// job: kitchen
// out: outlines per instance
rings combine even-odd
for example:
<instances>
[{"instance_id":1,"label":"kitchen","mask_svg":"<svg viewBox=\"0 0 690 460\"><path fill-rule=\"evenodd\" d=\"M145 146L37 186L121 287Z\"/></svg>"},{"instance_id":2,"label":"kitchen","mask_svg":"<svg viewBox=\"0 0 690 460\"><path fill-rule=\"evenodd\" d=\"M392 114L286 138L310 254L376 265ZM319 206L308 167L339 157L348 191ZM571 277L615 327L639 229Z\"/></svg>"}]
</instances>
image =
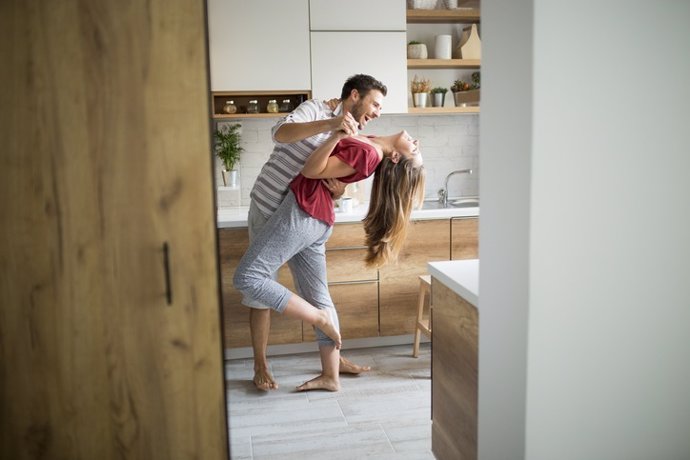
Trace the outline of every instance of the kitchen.
<instances>
[{"instance_id":1,"label":"kitchen","mask_svg":"<svg viewBox=\"0 0 690 460\"><path fill-rule=\"evenodd\" d=\"M688 206L687 110L689 69L686 60L688 6L682 3L602 5L494 1L482 3L482 95L479 136L481 215L481 318L479 336L478 458L688 458L690 363L688 329ZM185 64L162 74L175 59L190 59L194 53L170 53L165 41L187 47L195 34L169 34L170 30L191 32L203 19L189 2L177 2L147 12L99 5L99 14L84 15L69 1L41 13L17 2L3 3L1 43L14 65L3 68L3 98L11 108L0 124L5 141L2 188L6 236L3 240L2 317L3 382L3 456L32 459L39 450L49 457L114 458L116 451L126 458L184 458L186 439L196 446L217 446L206 417L181 417L218 406L218 362L199 397L181 398L167 388L172 379L210 371L213 360L187 361L189 346L208 336L219 338L219 331L196 316L195 327L184 331L167 320L147 321L155 312L149 300L160 294L165 306L164 276L148 276L162 265L152 242L169 238L173 305L187 295L182 286L191 284L201 254L214 253L211 205L197 212L198 202L211 201L209 141L197 148L184 142L203 138L210 128L193 122L206 114L208 93L186 84L208 76L188 75ZM642 92L639 76L646 55L663 64L663 83ZM175 361L148 352L162 329L186 338L173 342ZM152 45L158 54L126 53L132 37ZM157 144L167 148L166 161L140 167ZM178 146L184 148L184 172L168 180ZM138 282L151 287L143 296L124 298ZM127 23L107 18L131 18L126 41L113 39ZM193 255L177 265L185 240L193 244ZM69 50L81 50L101 67L83 61ZM150 27L166 39L155 41L142 33ZM175 19L172 30L165 21L148 23L144 17ZM188 231L181 238L171 236L180 221ZM150 247L131 244L146 231ZM163 135L173 127L186 135L171 139ZM96 16L111 27L88 28ZM100 223L100 233L87 231L89 222ZM116 251L116 263L98 263ZM215 348L196 345L195 356ZM198 270L211 280L216 269ZM101 318L97 306L113 306ZM141 249L123 260L129 246ZM28 75L48 68L37 81ZM104 53L99 43L122 53ZM155 76L155 86L137 82ZM99 355L108 356L108 366L100 364ZM120 72L135 67L149 72ZM153 190L163 195L148 202ZM182 313L167 306L166 315ZM110 37L107 42L82 37ZM37 113L43 130L35 130ZM181 105L195 110L175 111Z\"/></svg>"},{"instance_id":2,"label":"kitchen","mask_svg":"<svg viewBox=\"0 0 690 460\"><path fill-rule=\"evenodd\" d=\"M252 355L248 309L240 304L241 295L230 286L235 267L247 246L247 212L250 188L273 147L270 130L282 113L271 116L268 104L271 100L281 101L305 87L313 88L310 96L323 99L340 94L341 83L353 73L368 73L382 79L389 88L382 117L368 124L364 134L386 134L404 129L420 141L427 175L426 192L428 209L415 210L406 249L399 263L373 271L363 268L362 219L366 210L371 180L345 192L355 201L351 212L337 212L334 232L326 246L330 291L338 309L342 335L345 340L344 357L357 348L406 344L407 355L411 355L420 275L426 274L428 261L477 258L477 217L480 212L475 200L464 207L452 206L455 201L478 196L478 106L456 107L450 93L443 110L411 106L410 81L418 76L430 79L433 86L450 87L454 80L470 80L470 75L478 70L478 63L466 68L467 56L437 69L406 68L405 44L411 40L426 41L431 49L436 35L448 33L456 45L467 20L476 23L479 14L472 16L461 10L423 10L425 23L417 23L416 9L406 13L404 1L379 2L374 11L364 2L355 2L334 21L332 12L337 6L331 2L307 2L300 0L284 3L268 16L266 3L209 2L211 74L216 130L239 122L242 152L237 167L237 184L233 187L218 187L219 235L223 291L226 358L245 358ZM260 455L277 444L264 441L280 434L288 438L290 427L272 423L274 431L258 426L252 433L247 426L261 421L258 416L250 417L232 407L250 407L253 394L246 395L230 392L230 429L233 453ZM269 355L314 351L313 333L298 321L273 315ZM306 81L294 83L292 74L286 82L279 67L306 61ZM352 49L347 60L339 57L337 38L343 40ZM430 455L431 433L428 423L419 430L428 437L421 445ZM348 431L328 436L328 446L337 445L340 438L355 436ZM439 209L439 191L448 187L447 206ZM281 24L298 30L268 29L255 24ZM393 50L364 51L390 43L396 44ZM222 184L220 159L216 161L216 183ZM322 56L320 42L327 42L332 55ZM359 20L363 8L367 8L370 25ZM251 100L259 101L259 114L252 113ZM291 287L290 277L285 269L280 279ZM328 77L319 77L324 62L328 65ZM430 420L429 407L426 415L410 421ZM246 44L239 50L231 44L241 41ZM227 104L233 104L234 113L226 114ZM286 42L279 50L273 44L279 40ZM307 429L303 422L294 428L300 431ZM401 60L395 66L390 63L393 56ZM432 11L440 12L437 18L427 16ZM305 443L304 449L314 449L313 443ZM238 17L245 19L241 24L232 19ZM281 393L291 391L281 384ZM236 72L240 61L244 72ZM261 409L268 409L254 397ZM464 172L449 176L450 171ZM308 51L311 42L311 64Z\"/></svg>"}]
</instances>

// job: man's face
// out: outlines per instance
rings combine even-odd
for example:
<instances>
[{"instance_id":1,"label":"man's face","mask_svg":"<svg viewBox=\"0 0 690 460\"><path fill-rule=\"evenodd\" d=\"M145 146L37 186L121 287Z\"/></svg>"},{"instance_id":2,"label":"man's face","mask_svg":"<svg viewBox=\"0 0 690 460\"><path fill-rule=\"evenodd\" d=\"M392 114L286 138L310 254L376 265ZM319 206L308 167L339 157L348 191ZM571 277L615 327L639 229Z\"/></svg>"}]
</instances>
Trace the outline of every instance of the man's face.
<instances>
[{"instance_id":1,"label":"man's face","mask_svg":"<svg viewBox=\"0 0 690 460\"><path fill-rule=\"evenodd\" d=\"M353 98L353 104L350 111L353 117L357 121L360 130L364 128L369 121L380 116L382 106L382 102L384 97L382 93L378 90L372 89L363 98L358 91L354 90L350 97Z\"/></svg>"}]
</instances>

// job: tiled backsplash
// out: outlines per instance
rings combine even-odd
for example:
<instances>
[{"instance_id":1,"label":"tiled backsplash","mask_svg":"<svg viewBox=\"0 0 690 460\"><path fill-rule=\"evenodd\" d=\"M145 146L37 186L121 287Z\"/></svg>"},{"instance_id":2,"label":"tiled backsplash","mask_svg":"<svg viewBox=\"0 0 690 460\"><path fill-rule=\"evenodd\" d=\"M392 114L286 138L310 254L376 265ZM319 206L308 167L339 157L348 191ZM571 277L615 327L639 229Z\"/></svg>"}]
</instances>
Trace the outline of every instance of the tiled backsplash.
<instances>
[{"instance_id":1,"label":"tiled backsplash","mask_svg":"<svg viewBox=\"0 0 690 460\"><path fill-rule=\"evenodd\" d=\"M392 134L404 129L413 137L419 139L427 173L426 184L426 198L434 198L442 186L447 174L453 170L471 168L475 173L470 176L464 175L452 177L449 184L450 196L478 196L478 138L478 115L421 116L411 115L383 115L382 117L369 123L363 134ZM242 145L245 149L240 158L239 190L232 191L226 190L219 194L218 206L223 207L241 205L249 205L249 193L260 170L272 151L271 129L277 119L243 119L235 121L241 124ZM222 185L222 179L220 175L220 162L216 158L216 183Z\"/></svg>"}]
</instances>

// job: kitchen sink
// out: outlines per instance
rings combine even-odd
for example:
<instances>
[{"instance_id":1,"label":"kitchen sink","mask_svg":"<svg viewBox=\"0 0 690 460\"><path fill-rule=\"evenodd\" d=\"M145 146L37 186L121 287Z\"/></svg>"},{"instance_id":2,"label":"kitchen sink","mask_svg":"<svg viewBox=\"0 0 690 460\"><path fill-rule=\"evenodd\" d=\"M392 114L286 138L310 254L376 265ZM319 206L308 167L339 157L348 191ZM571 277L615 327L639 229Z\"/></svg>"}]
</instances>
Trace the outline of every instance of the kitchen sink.
<instances>
[{"instance_id":1,"label":"kitchen sink","mask_svg":"<svg viewBox=\"0 0 690 460\"><path fill-rule=\"evenodd\" d=\"M466 198L450 199L446 206L445 206L437 200L429 201L425 201L421 209L435 209L456 208L460 208L479 207L479 199L476 197L470 197Z\"/></svg>"}]
</instances>

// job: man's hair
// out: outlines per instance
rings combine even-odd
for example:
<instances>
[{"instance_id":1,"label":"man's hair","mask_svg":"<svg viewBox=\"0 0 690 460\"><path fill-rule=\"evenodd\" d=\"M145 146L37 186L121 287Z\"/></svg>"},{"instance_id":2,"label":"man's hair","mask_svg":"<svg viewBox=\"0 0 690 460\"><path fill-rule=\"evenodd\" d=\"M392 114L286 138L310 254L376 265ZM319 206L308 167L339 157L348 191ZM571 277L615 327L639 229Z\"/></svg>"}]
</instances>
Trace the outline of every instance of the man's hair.
<instances>
[{"instance_id":1,"label":"man's hair","mask_svg":"<svg viewBox=\"0 0 690 460\"><path fill-rule=\"evenodd\" d=\"M356 74L347 79L343 86L341 96L341 100L347 99L350 95L353 89L355 89L364 97L373 89L380 91L384 97L387 95L387 87L381 82L370 75L362 74Z\"/></svg>"}]
</instances>

